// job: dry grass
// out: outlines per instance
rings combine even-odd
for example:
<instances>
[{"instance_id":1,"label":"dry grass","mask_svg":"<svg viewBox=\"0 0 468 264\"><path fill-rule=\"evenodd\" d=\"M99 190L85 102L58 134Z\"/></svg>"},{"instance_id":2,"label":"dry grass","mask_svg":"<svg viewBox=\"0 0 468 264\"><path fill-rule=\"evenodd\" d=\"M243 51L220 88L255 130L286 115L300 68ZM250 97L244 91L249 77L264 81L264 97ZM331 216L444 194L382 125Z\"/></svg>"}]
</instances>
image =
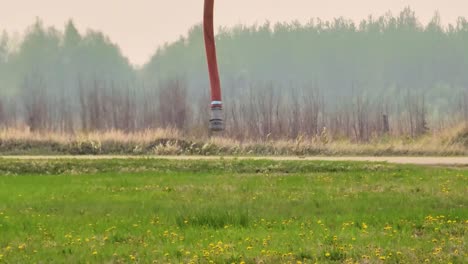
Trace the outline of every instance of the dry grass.
<instances>
[{"instance_id":1,"label":"dry grass","mask_svg":"<svg viewBox=\"0 0 468 264\"><path fill-rule=\"evenodd\" d=\"M346 155L366 155L379 156L388 155L437 156L459 156L468 154L468 125L462 124L454 128L416 138L386 137L375 138L367 142L354 142L349 140L331 139L325 135L309 138L300 136L294 140L273 140L268 138L264 140L240 140L219 136L208 138L195 138L191 136L184 136L180 131L170 128L149 130L133 133L127 133L115 130L104 132L69 134L45 132L31 132L24 128L0 130L0 154L121 154L184 155L294 155L298 156L319 155L341 156Z\"/></svg>"},{"instance_id":2,"label":"dry grass","mask_svg":"<svg viewBox=\"0 0 468 264\"><path fill-rule=\"evenodd\" d=\"M182 137L181 133L177 130L172 128L148 130L132 133L126 133L122 131L113 130L104 132L97 132L69 134L50 132L32 132L26 128L23 129L19 128L9 128L0 130L0 140L5 141L11 140L18 141L52 141L60 143L67 143L71 141L79 141L85 140L101 142L108 141L112 141L126 143L134 142L135 143L148 143L157 139L178 139Z\"/></svg>"}]
</instances>

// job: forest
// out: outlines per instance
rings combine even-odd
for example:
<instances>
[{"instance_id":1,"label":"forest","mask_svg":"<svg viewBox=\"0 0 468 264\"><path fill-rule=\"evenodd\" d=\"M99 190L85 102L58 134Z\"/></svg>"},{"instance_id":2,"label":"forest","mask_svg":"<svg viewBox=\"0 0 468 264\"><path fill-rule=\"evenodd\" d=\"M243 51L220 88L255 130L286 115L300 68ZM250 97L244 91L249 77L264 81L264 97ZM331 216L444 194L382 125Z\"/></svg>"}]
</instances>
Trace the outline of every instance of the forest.
<instances>
[{"instance_id":1,"label":"forest","mask_svg":"<svg viewBox=\"0 0 468 264\"><path fill-rule=\"evenodd\" d=\"M356 141L366 141L385 135L416 137L455 126L468 120L468 19L460 17L455 24L443 25L437 13L428 24L422 24L413 10L408 8L395 15L389 13L380 17L370 17L358 23L341 17L328 22L315 18L306 23L291 22L255 25L240 25L230 28L220 28L216 37L223 90L227 128L226 135L236 139L277 138L293 139L302 136L314 137L326 134L334 138L344 138ZM133 66L117 46L104 33L90 30L83 34L78 31L73 21L69 21L63 30L44 26L39 18L21 36L4 33L0 35L0 127L69 133L104 131L134 132L167 127L174 128L187 135L206 135L209 115L209 86L201 25L196 25L177 41L159 47L145 65Z\"/></svg>"}]
</instances>

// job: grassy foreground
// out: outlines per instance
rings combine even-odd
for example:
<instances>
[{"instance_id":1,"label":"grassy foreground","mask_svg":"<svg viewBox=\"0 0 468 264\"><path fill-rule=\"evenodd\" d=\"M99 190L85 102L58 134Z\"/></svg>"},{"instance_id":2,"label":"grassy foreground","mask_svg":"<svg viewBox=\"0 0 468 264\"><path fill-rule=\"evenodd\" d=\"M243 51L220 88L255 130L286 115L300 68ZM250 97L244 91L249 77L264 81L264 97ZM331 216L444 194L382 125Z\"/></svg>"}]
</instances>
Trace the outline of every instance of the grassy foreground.
<instances>
[{"instance_id":1,"label":"grassy foreground","mask_svg":"<svg viewBox=\"0 0 468 264\"><path fill-rule=\"evenodd\" d=\"M467 199L468 171L455 169L344 162L287 162L224 160L211 161L129 160L79 160L25 161L0 159L0 263L254 263L467 263L468 197Z\"/></svg>"}]
</instances>

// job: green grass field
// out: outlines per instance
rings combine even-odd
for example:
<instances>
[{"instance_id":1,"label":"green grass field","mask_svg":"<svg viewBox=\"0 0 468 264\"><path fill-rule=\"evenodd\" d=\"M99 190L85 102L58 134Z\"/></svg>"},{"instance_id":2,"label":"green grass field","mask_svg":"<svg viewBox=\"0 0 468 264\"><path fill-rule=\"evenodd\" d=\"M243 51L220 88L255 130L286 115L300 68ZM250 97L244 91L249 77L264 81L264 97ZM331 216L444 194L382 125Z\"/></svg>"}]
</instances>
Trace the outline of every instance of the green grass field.
<instances>
[{"instance_id":1,"label":"green grass field","mask_svg":"<svg viewBox=\"0 0 468 264\"><path fill-rule=\"evenodd\" d=\"M178 161L145 159L129 160L97 160L25 161L0 159L0 263L288 263L467 263L468 197L468 171L463 169L436 168L382 164L336 162L288 162L227 160L209 161Z\"/></svg>"}]
</instances>

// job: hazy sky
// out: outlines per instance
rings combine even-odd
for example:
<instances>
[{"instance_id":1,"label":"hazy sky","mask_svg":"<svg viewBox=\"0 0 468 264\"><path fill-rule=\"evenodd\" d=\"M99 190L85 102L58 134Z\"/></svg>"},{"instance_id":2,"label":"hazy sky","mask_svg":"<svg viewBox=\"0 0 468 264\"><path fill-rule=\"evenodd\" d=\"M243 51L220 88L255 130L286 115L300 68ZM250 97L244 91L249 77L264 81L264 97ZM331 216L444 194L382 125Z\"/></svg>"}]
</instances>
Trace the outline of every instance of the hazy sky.
<instances>
[{"instance_id":1,"label":"hazy sky","mask_svg":"<svg viewBox=\"0 0 468 264\"><path fill-rule=\"evenodd\" d=\"M89 28L102 31L121 47L123 52L133 63L141 64L147 61L159 45L176 40L181 34L185 34L190 27L201 21L203 10L203 0L0 0L0 29L9 32L21 32L35 21L35 17L40 17L47 26L53 25L62 28L66 21L72 18L81 32L85 32ZM413 8L422 21L426 22L438 9L444 23L453 22L460 16L468 17L468 0L216 0L216 24L226 26L242 23L248 24L259 23L269 20L273 22L297 20L304 22L308 21L311 17L318 17L328 19L339 16L359 20L366 17L370 14L381 15L389 11L397 13L407 6Z\"/></svg>"}]
</instances>

